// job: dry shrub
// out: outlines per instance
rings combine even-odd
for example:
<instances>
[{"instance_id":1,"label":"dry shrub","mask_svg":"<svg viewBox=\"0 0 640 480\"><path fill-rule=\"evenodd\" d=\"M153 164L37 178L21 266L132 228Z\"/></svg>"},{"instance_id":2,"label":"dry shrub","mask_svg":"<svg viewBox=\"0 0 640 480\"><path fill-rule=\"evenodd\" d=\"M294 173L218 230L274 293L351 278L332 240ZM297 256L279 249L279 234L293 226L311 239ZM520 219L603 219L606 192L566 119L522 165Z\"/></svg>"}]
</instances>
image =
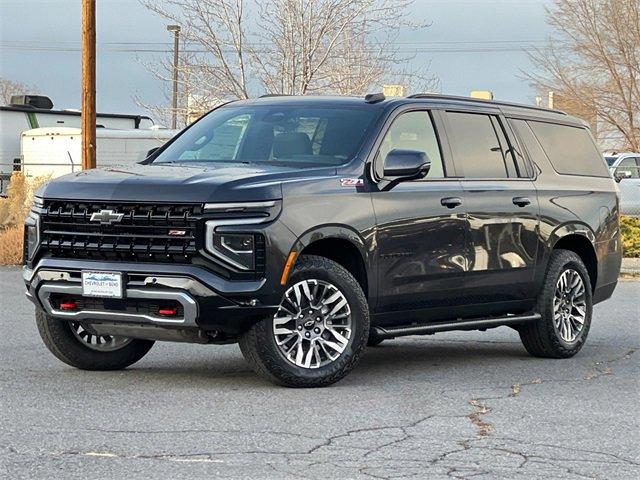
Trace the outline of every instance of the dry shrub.
<instances>
[{"instance_id":1,"label":"dry shrub","mask_svg":"<svg viewBox=\"0 0 640 480\"><path fill-rule=\"evenodd\" d=\"M7 228L22 225L29 211L35 191L47 181L50 177L38 177L27 179L22 172L13 172L10 183L7 189L7 198L0 199L0 228L4 227Z\"/></svg>"},{"instance_id":2,"label":"dry shrub","mask_svg":"<svg viewBox=\"0 0 640 480\"><path fill-rule=\"evenodd\" d=\"M0 199L0 264L10 265L22 263L23 247L23 223L29 211L35 191L49 179L48 177L39 177L28 179L20 172L14 172L11 177L10 185L7 190L7 198Z\"/></svg>"},{"instance_id":3,"label":"dry shrub","mask_svg":"<svg viewBox=\"0 0 640 480\"><path fill-rule=\"evenodd\" d=\"M635 217L623 216L621 219L621 231L624 257L640 258L640 218Z\"/></svg>"},{"instance_id":4,"label":"dry shrub","mask_svg":"<svg viewBox=\"0 0 640 480\"><path fill-rule=\"evenodd\" d=\"M0 225L6 227L16 226L23 222L28 212L29 207L27 203L27 192L28 188L26 180L24 176L21 172L14 172L11 177L10 183L7 189L7 198L0 200Z\"/></svg>"},{"instance_id":5,"label":"dry shrub","mask_svg":"<svg viewBox=\"0 0 640 480\"><path fill-rule=\"evenodd\" d=\"M24 231L22 226L14 226L0 231L0 264L5 265L14 265L22 263L23 249L23 239Z\"/></svg>"}]
</instances>

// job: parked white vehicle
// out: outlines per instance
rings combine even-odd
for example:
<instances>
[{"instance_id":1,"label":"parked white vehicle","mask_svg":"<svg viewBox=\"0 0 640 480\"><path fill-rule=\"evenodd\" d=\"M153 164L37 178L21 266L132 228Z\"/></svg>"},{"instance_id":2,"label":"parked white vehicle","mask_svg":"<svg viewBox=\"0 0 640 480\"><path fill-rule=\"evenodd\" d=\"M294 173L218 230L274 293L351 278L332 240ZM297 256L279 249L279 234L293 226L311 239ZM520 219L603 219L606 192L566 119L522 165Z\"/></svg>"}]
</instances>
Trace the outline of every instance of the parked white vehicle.
<instances>
[{"instance_id":1,"label":"parked white vehicle","mask_svg":"<svg viewBox=\"0 0 640 480\"><path fill-rule=\"evenodd\" d=\"M634 153L629 152L604 157L614 178L617 180L620 193L621 213L627 215L640 216L640 153Z\"/></svg>"},{"instance_id":2,"label":"parked white vehicle","mask_svg":"<svg viewBox=\"0 0 640 480\"><path fill-rule=\"evenodd\" d=\"M50 127L27 130L21 134L21 165L25 176L30 177L49 176L53 178L66 174L81 170L81 129L66 127ZM121 164L130 164L138 162L146 158L148 151L162 145L176 134L177 130L159 129L138 130L134 129L123 130L100 128L96 130L96 167L103 167Z\"/></svg>"},{"instance_id":3,"label":"parked white vehicle","mask_svg":"<svg viewBox=\"0 0 640 480\"><path fill-rule=\"evenodd\" d=\"M75 110L54 110L52 101L47 97L32 95L13 96L11 105L0 106L0 193L4 192L10 175L20 165L21 134L26 130L44 127L81 127L81 121L80 111ZM153 122L148 116L108 113L98 113L96 119L96 125L110 129L123 129L148 130L154 126Z\"/></svg>"}]
</instances>

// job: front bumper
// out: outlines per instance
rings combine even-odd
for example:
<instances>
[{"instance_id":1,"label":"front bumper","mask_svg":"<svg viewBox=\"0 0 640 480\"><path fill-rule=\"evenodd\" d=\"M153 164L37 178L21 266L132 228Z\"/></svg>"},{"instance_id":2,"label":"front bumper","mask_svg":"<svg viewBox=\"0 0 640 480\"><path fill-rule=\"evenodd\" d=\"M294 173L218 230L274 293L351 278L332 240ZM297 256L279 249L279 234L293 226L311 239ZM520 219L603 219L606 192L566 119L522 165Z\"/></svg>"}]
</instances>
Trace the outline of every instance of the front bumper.
<instances>
[{"instance_id":1,"label":"front bumper","mask_svg":"<svg viewBox=\"0 0 640 480\"><path fill-rule=\"evenodd\" d=\"M270 288L265 279L254 281L230 281L200 267L192 265L127 263L44 258L32 269L25 267L22 272L27 291L27 297L48 314L56 318L87 322L154 326L166 328L193 329L221 332L230 336L236 335L249 328L251 324L275 313L280 293L276 288ZM147 302L173 301L181 306L181 314L177 317L167 318L153 313L133 311L120 305L105 305L100 307L82 308L72 311L63 311L51 301L52 295L82 295L81 274L82 270L123 272L124 298L131 301L140 300Z\"/></svg>"}]
</instances>

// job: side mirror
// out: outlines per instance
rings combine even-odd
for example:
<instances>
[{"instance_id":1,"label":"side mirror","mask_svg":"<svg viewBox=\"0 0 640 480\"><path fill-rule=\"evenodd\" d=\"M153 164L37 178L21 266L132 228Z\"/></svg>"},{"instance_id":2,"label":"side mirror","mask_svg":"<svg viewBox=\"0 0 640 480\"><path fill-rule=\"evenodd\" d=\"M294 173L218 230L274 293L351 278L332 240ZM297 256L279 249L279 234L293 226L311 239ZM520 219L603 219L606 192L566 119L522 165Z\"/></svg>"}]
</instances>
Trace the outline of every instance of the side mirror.
<instances>
[{"instance_id":1,"label":"side mirror","mask_svg":"<svg viewBox=\"0 0 640 480\"><path fill-rule=\"evenodd\" d=\"M384 162L383 177L391 180L399 180L423 177L427 174L430 168L430 161L426 153L421 151L401 149L394 149L387 154Z\"/></svg>"},{"instance_id":2,"label":"side mirror","mask_svg":"<svg viewBox=\"0 0 640 480\"><path fill-rule=\"evenodd\" d=\"M632 174L629 170L616 170L614 177L615 181L619 183L624 179L626 179L631 178Z\"/></svg>"},{"instance_id":3,"label":"side mirror","mask_svg":"<svg viewBox=\"0 0 640 480\"><path fill-rule=\"evenodd\" d=\"M156 151L161 147L155 147L149 150L148 150L147 154L145 158L149 158L150 157L154 154L156 153Z\"/></svg>"}]
</instances>

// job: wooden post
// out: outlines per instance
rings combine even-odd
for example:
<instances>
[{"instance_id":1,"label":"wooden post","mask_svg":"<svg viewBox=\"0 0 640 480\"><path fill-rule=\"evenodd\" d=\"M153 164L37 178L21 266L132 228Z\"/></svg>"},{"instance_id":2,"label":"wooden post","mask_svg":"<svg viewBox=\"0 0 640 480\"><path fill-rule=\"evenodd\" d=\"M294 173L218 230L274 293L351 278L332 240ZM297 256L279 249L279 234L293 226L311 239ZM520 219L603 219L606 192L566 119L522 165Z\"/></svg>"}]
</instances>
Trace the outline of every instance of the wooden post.
<instances>
[{"instance_id":1,"label":"wooden post","mask_svg":"<svg viewBox=\"0 0 640 480\"><path fill-rule=\"evenodd\" d=\"M96 41L95 0L82 0L82 105L81 109L82 127L82 169L91 169L96 167L96 108L95 103L96 83Z\"/></svg>"}]
</instances>

